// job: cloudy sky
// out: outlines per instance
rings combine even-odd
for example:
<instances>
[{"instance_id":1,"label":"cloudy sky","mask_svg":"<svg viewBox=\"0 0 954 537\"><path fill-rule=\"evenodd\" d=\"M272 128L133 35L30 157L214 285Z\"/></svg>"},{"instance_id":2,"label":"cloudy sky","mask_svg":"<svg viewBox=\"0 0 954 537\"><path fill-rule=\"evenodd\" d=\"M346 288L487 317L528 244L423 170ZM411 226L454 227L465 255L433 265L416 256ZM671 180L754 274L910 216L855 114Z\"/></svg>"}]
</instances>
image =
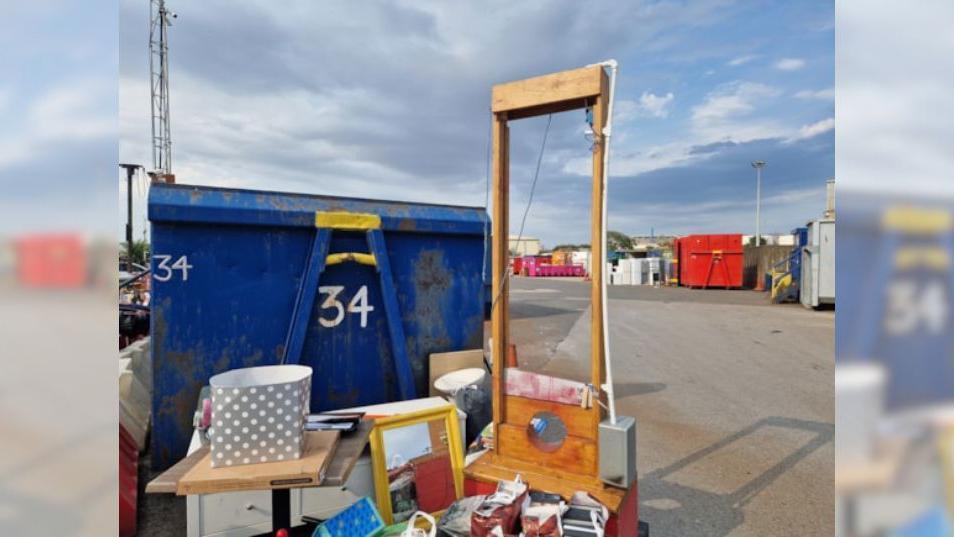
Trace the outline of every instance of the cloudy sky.
<instances>
[{"instance_id":1,"label":"cloudy sky","mask_svg":"<svg viewBox=\"0 0 954 537\"><path fill-rule=\"evenodd\" d=\"M0 219L0 235L19 233L25 231L74 229L94 233L113 233L116 223L116 138L117 134L116 47L116 6L105 1L73 2L66 0L45 0L41 2L5 2L0 43L0 70L7 75L0 79Z\"/></svg>"},{"instance_id":2,"label":"cloudy sky","mask_svg":"<svg viewBox=\"0 0 954 537\"><path fill-rule=\"evenodd\" d=\"M179 15L170 31L173 167L179 182L187 183L482 206L485 202L490 91L492 84L577 67L612 57L620 62L611 168L610 227L629 233L753 232L755 180L750 160L767 160L763 185L762 232L785 232L819 214L824 207L824 182L834 174L834 8L831 2L697 0L692 2L477 2L467 5L435 1L340 3L300 1L170 2L168 6ZM541 237L546 244L588 241L589 148L582 111L554 115L538 185L524 234ZM149 164L148 1L120 1L120 161ZM525 206L546 117L512 123L512 222L518 222Z\"/></svg>"}]
</instances>

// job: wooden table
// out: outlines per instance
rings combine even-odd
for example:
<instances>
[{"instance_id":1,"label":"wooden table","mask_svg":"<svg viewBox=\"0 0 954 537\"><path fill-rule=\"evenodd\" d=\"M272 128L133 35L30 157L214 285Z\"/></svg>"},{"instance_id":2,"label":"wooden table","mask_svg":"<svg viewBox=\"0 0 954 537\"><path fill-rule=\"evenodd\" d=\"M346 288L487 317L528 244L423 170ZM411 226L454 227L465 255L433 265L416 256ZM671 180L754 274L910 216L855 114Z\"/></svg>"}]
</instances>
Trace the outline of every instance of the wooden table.
<instances>
[{"instance_id":1,"label":"wooden table","mask_svg":"<svg viewBox=\"0 0 954 537\"><path fill-rule=\"evenodd\" d=\"M287 466L282 463L269 463L245 466L258 478L254 479L227 479L218 484L203 483L201 489L196 489L194 480L190 476L196 475L194 469L209 456L209 447L202 447L187 456L151 481L146 487L145 493L169 493L183 495L202 493L231 492L249 490L270 490L272 497L272 521L273 531L283 528L290 528L290 489L295 488L320 487L340 487L346 482L358 459L368 444L373 421L362 420L355 432L341 434L326 463L319 470L324 473L323 479L314 479L309 482L298 482L286 479L272 480L262 469L274 468L278 478L287 478ZM320 445L327 445L327 435L322 435ZM307 432L305 437L318 438L315 432ZM233 471L244 467L240 466L222 470Z\"/></svg>"}]
</instances>

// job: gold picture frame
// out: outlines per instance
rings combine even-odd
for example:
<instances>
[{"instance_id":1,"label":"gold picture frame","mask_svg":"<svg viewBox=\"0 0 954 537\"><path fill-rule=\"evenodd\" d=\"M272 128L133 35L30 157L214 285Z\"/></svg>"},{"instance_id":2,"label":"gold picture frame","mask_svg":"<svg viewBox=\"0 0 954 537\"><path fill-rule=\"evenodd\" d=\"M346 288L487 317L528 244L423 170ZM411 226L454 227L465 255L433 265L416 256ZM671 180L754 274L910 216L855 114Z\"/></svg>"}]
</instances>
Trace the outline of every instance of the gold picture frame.
<instances>
[{"instance_id":1,"label":"gold picture frame","mask_svg":"<svg viewBox=\"0 0 954 537\"><path fill-rule=\"evenodd\" d=\"M462 498L464 485L463 468L463 447L456 405L448 404L443 406L391 416L376 418L370 439L372 465L376 502L379 512L387 525L393 524L393 514L390 495L384 439L384 431L430 422L442 418L447 435L449 456L453 475L456 498Z\"/></svg>"}]
</instances>

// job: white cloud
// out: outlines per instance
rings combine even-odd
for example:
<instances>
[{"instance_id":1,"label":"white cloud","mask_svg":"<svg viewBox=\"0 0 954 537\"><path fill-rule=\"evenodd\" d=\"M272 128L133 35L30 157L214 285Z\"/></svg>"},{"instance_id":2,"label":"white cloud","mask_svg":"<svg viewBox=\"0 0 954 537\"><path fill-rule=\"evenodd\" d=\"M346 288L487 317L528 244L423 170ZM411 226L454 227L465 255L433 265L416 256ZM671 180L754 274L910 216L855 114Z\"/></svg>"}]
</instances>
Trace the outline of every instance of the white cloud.
<instances>
[{"instance_id":1,"label":"white cloud","mask_svg":"<svg viewBox=\"0 0 954 537\"><path fill-rule=\"evenodd\" d=\"M610 227L616 229L643 229L650 223L666 222L666 228L657 231L678 234L700 232L700 226L706 227L707 223L718 222L721 229L751 230L755 191L749 196L743 196L727 199L688 202L684 200L651 203L638 201L628 206L626 211L613 211L610 215ZM790 222L804 222L806 215L817 214L824 205L825 187L812 186L804 189L793 188L762 196L763 218L763 233L788 233L791 228Z\"/></svg>"},{"instance_id":2,"label":"white cloud","mask_svg":"<svg viewBox=\"0 0 954 537\"><path fill-rule=\"evenodd\" d=\"M33 99L23 116L22 127L8 129L0 133L0 170L6 167L38 158L56 144L91 141L117 135L116 122L109 110L102 110L103 104L109 102L110 85L101 80L79 79L65 81Z\"/></svg>"},{"instance_id":3,"label":"white cloud","mask_svg":"<svg viewBox=\"0 0 954 537\"><path fill-rule=\"evenodd\" d=\"M745 55L734 58L727 63L727 65L732 66L738 66L743 65L752 61L758 58L758 55Z\"/></svg>"},{"instance_id":4,"label":"white cloud","mask_svg":"<svg viewBox=\"0 0 954 537\"><path fill-rule=\"evenodd\" d=\"M58 140L72 140L83 141L108 136L114 136L116 132L116 121L112 116L111 110L102 112L90 109L101 105L110 91L101 82L81 81L72 81L53 89L40 97L32 106L29 113L29 122L33 130L33 134L39 139L47 141Z\"/></svg>"},{"instance_id":5,"label":"white cloud","mask_svg":"<svg viewBox=\"0 0 954 537\"><path fill-rule=\"evenodd\" d=\"M784 128L776 124L773 119L762 117L751 118L752 112L760 105L782 94L777 88L760 83L737 81L718 87L707 95L703 102L692 108L691 121L690 125L695 141L694 145L701 145L720 141L745 142L757 139L779 137L785 134Z\"/></svg>"},{"instance_id":6,"label":"white cloud","mask_svg":"<svg viewBox=\"0 0 954 537\"><path fill-rule=\"evenodd\" d=\"M614 151L611 174L617 176L633 176L669 167L689 165L712 157L718 151L696 151L701 146L720 143L741 143L765 139L777 139L789 143L819 135L834 128L834 118L829 118L807 125L785 125L776 120L755 114L760 108L782 94L778 88L759 83L744 81L735 81L718 87L709 93L701 103L692 108L687 136L683 139L675 142L628 150L617 147ZM585 175L591 172L589 159L577 158L568 161L564 168L564 172Z\"/></svg>"},{"instance_id":7,"label":"white cloud","mask_svg":"<svg viewBox=\"0 0 954 537\"><path fill-rule=\"evenodd\" d=\"M843 2L839 5L836 34L838 83L837 104L838 116L836 174L842 188L862 189L885 195L918 193L936 200L941 196L954 199L954 185L950 172L954 165L954 153L950 149L950 140L954 138L954 127L951 122L952 96L950 89L954 83L954 70L939 68L947 63L954 46L954 34L945 27L954 16L954 3L944 0L927 0L918 3L918 9L907 9L895 2L882 0L857 3ZM884 28L890 30L890 39L885 38Z\"/></svg>"},{"instance_id":8,"label":"white cloud","mask_svg":"<svg viewBox=\"0 0 954 537\"><path fill-rule=\"evenodd\" d=\"M573 3L543 12L529 4L497 2L492 10L480 4L457 5L431 0L365 6L358 14L328 5L316 10L309 2L294 2L280 10L264 0L253 0L236 9L222 1L195 4L188 19L196 26L178 29L172 78L173 163L181 182L470 204L483 203L489 89L492 84L582 65L602 58L608 43L622 52L650 48L659 55L681 48L684 35L727 16L722 0L705 0L689 3L650 3L643 9L597 6L601 17L579 17L585 9ZM121 160L149 163L148 63L139 32L146 14L137 0L123 0L121 43L121 105L122 129ZM612 170L646 171L709 157L691 152L692 147L722 138L726 131L702 131L691 119L687 134L674 143L657 139L653 148L626 142L627 136L638 140L637 129L615 133ZM681 89L647 85L617 101L616 118L671 118L692 113ZM729 125L729 138L747 140L781 130L758 119L760 98L741 92L752 100L748 108L709 120ZM535 153L538 122L514 122L512 174L516 179ZM580 175L590 174L589 144L556 115L547 153L572 146L572 156L586 156ZM558 218L567 219L565 207L559 204ZM581 127L580 114L575 114L572 128ZM532 47L541 41L554 44L549 48ZM681 92L679 104L668 89ZM362 36L360 48L353 45L355 36ZM704 48L691 43L692 53Z\"/></svg>"},{"instance_id":9,"label":"white cloud","mask_svg":"<svg viewBox=\"0 0 954 537\"><path fill-rule=\"evenodd\" d=\"M756 101L763 98L777 96L780 90L764 84L749 82L734 82L719 87L708 95L702 104L698 105L692 109L692 120L698 122L703 122L748 112L752 110Z\"/></svg>"},{"instance_id":10,"label":"white cloud","mask_svg":"<svg viewBox=\"0 0 954 537\"><path fill-rule=\"evenodd\" d=\"M827 88L820 90L802 90L795 93L794 96L799 99L803 99L808 100L812 99L823 100L834 100L835 96L835 88Z\"/></svg>"},{"instance_id":11,"label":"white cloud","mask_svg":"<svg viewBox=\"0 0 954 537\"><path fill-rule=\"evenodd\" d=\"M658 96L652 93L644 91L640 97L641 108L654 117L664 117L668 116L668 107L675 97L671 91L663 96Z\"/></svg>"},{"instance_id":12,"label":"white cloud","mask_svg":"<svg viewBox=\"0 0 954 537\"><path fill-rule=\"evenodd\" d=\"M618 125L627 123L638 117L646 117L663 118L668 117L670 105L674 99L674 95L671 91L663 95L657 95L651 92L644 91L637 101L628 99L621 99L614 103L614 122Z\"/></svg>"},{"instance_id":13,"label":"white cloud","mask_svg":"<svg viewBox=\"0 0 954 537\"><path fill-rule=\"evenodd\" d=\"M775 66L777 69L785 71L793 71L801 69L806 65L805 59L795 58L783 58L776 63Z\"/></svg>"},{"instance_id":14,"label":"white cloud","mask_svg":"<svg viewBox=\"0 0 954 537\"><path fill-rule=\"evenodd\" d=\"M621 144L614 144L611 149L612 154L611 163L611 176L633 176L652 171L690 163L689 147L685 143L677 142L666 144L658 145L642 148L631 148ZM589 176L592 172L592 161L590 156L583 157L577 156L565 159L561 170L565 173L582 176Z\"/></svg>"},{"instance_id":15,"label":"white cloud","mask_svg":"<svg viewBox=\"0 0 954 537\"><path fill-rule=\"evenodd\" d=\"M482 4L453 5L437 1L400 2L346 9L301 2L279 9L264 0L253 0L236 9L221 0L191 6L189 35L176 38L172 92L173 167L179 182L452 203L483 204L489 93L492 84L583 65L602 58L608 43L622 51L635 50L693 22L693 29L725 17L720 0L704 0L689 6L657 4L648 12L610 5L599 8L600 17L579 17L587 8L572 3L542 13L531 5L497 1L493 10ZM138 32L121 32L121 122L120 160L149 163L148 61ZM630 117L665 117L672 109L673 95L648 93L632 95ZM121 28L140 28L146 14L136 0L123 0ZM529 163L515 147L512 168L514 176ZM547 151L557 150L561 136L555 131ZM619 100L617 120L625 114L626 102ZM589 148L581 135L569 144ZM530 46L541 41L554 44L547 49ZM583 39L597 29L600 39ZM355 46L355 36L362 36L360 48ZM513 50L532 51L528 54L511 54ZM566 20L578 21L568 29ZM219 46L207 47L210 38ZM656 51L678 46L676 42Z\"/></svg>"},{"instance_id":16,"label":"white cloud","mask_svg":"<svg viewBox=\"0 0 954 537\"><path fill-rule=\"evenodd\" d=\"M829 131L835 128L835 122L834 118L827 118L811 124L800 127L797 133L790 137L789 137L788 141L795 141L810 138Z\"/></svg>"},{"instance_id":17,"label":"white cloud","mask_svg":"<svg viewBox=\"0 0 954 537\"><path fill-rule=\"evenodd\" d=\"M397 167L381 161L360 147L360 133L373 133L374 138L397 139L405 136L394 117L404 109L385 93L368 88L348 89L335 88L320 92L289 88L265 94L233 94L188 74L180 74L172 95L175 104L173 160L178 182L249 188L261 187L262 178L269 178L269 189L322 193L334 189L339 195L366 196L370 193L394 199L409 198L406 185L415 181L415 177ZM120 113L122 125L121 159L138 163L149 157L148 132L148 82L123 77L120 81L124 91ZM421 189L412 195L420 201L447 201L447 190ZM261 121L263 109L268 111L268 121Z\"/></svg>"},{"instance_id":18,"label":"white cloud","mask_svg":"<svg viewBox=\"0 0 954 537\"><path fill-rule=\"evenodd\" d=\"M712 214L725 211L740 210L748 210L753 203L754 200L738 198L736 199L726 199L700 202L689 204L678 201L644 205L645 208L654 212L669 212L678 214L693 215ZM763 204L768 206L789 204L818 198L819 194L824 195L825 189L813 186L808 188L798 189L787 189L780 192L768 195L763 195L761 199Z\"/></svg>"}]
</instances>

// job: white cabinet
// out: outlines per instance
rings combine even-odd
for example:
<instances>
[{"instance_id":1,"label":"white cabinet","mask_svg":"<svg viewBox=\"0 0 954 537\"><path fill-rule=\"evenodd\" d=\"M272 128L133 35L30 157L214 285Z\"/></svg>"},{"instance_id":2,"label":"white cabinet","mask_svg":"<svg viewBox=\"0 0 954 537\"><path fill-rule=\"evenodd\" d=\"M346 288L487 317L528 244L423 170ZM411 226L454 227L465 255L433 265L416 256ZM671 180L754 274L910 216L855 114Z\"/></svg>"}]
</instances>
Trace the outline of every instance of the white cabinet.
<instances>
[{"instance_id":1,"label":"white cabinet","mask_svg":"<svg viewBox=\"0 0 954 537\"><path fill-rule=\"evenodd\" d=\"M271 527L271 493L267 491L250 491L244 492L196 495L187 496L187 533L189 537L213 536L245 537L269 531ZM293 519L300 514L292 511ZM293 503L297 491L292 491Z\"/></svg>"},{"instance_id":2,"label":"white cabinet","mask_svg":"<svg viewBox=\"0 0 954 537\"><path fill-rule=\"evenodd\" d=\"M293 498L293 512L296 508L298 512L319 519L328 519L360 499L366 496L374 500L374 487L370 455L366 452L356 463L344 487L324 487L300 489L301 493L298 505L294 505L295 500Z\"/></svg>"},{"instance_id":3,"label":"white cabinet","mask_svg":"<svg viewBox=\"0 0 954 537\"><path fill-rule=\"evenodd\" d=\"M272 514L271 493L267 491L246 491L238 492L187 496L187 537L248 537L270 531ZM373 497L374 490L370 456L367 451L357 462L344 487L326 487L295 489L290 490L291 518L293 525L301 524L301 515L306 515L321 519L329 518L364 496Z\"/></svg>"}]
</instances>

